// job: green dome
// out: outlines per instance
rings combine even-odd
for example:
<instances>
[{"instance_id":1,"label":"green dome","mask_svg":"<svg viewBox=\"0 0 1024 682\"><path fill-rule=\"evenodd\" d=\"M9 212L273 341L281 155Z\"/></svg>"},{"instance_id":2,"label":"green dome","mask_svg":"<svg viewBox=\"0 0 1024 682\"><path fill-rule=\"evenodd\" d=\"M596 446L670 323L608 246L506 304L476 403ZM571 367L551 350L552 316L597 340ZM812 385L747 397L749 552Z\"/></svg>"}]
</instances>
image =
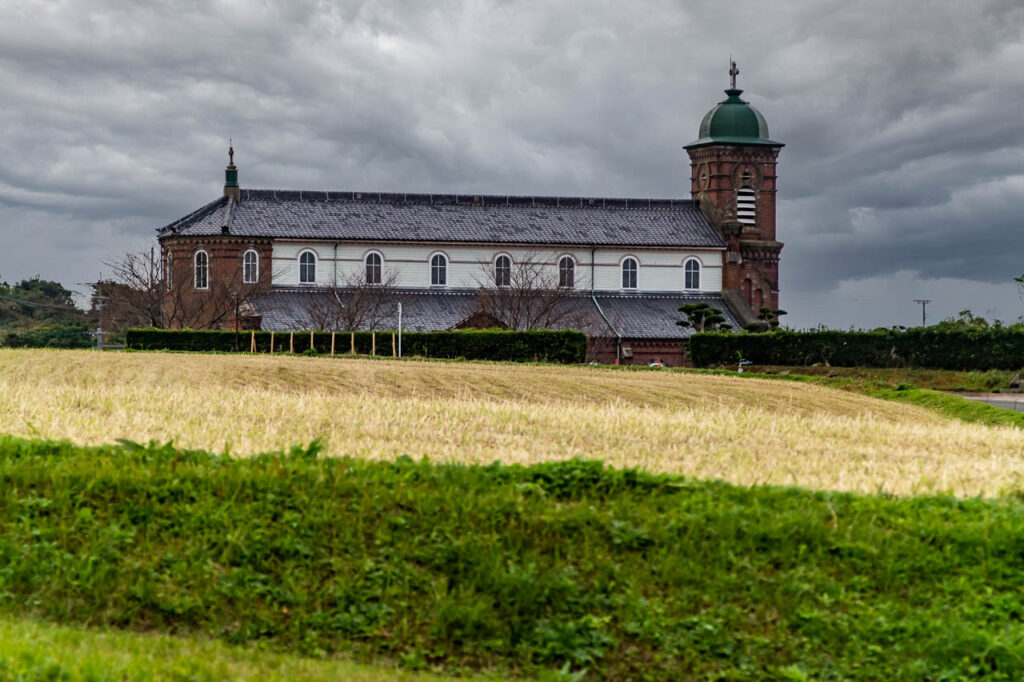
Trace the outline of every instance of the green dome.
<instances>
[{"instance_id":1,"label":"green dome","mask_svg":"<svg viewBox=\"0 0 1024 682\"><path fill-rule=\"evenodd\" d=\"M735 144L780 147L784 144L770 140L766 121L759 111L739 97L743 90L729 88L725 92L729 97L717 105L704 116L699 129L699 139L685 146L686 149L715 144Z\"/></svg>"}]
</instances>

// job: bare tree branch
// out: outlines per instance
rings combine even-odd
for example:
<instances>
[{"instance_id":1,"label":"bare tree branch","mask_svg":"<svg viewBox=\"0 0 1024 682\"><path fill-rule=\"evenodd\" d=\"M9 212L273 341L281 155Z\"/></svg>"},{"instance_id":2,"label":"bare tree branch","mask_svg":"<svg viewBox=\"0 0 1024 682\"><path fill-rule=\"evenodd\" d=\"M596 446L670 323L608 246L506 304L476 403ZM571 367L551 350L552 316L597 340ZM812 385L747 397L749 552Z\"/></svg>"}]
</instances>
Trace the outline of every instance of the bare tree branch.
<instances>
[{"instance_id":1,"label":"bare tree branch","mask_svg":"<svg viewBox=\"0 0 1024 682\"><path fill-rule=\"evenodd\" d=\"M367 283L365 274L361 271L352 272L340 282L327 288L319 289L312 295L307 296L306 311L316 329L336 331L377 330L389 316L394 298L395 286L398 280L398 271L387 270L382 273L380 284Z\"/></svg>"},{"instance_id":2,"label":"bare tree branch","mask_svg":"<svg viewBox=\"0 0 1024 682\"><path fill-rule=\"evenodd\" d=\"M582 323L581 314L585 307L579 305L580 296L571 287L558 287L558 268L532 254L511 263L507 285L496 285L493 266L485 264L478 278L478 302L481 312L500 322L508 328L520 330L576 328L574 323Z\"/></svg>"}]
</instances>

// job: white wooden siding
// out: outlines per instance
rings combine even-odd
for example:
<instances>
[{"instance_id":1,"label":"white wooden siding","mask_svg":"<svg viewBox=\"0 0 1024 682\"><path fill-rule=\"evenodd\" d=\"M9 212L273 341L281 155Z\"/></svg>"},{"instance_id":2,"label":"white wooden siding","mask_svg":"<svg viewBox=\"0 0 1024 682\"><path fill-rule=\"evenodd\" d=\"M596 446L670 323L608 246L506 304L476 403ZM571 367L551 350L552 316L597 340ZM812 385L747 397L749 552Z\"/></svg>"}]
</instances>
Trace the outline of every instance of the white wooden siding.
<instances>
[{"instance_id":1,"label":"white wooden siding","mask_svg":"<svg viewBox=\"0 0 1024 682\"><path fill-rule=\"evenodd\" d=\"M468 245L407 245L380 243L346 243L298 242L275 240L273 247L272 282L278 286L295 286L299 285L298 256L302 251L311 250L317 255L316 285L329 286L336 281L341 285L352 276L363 276L365 255L374 250L382 255L384 278L392 272L398 272L397 287L430 288L430 257L439 251L448 257L447 288L472 288L491 283L494 258L500 253L510 255L514 264L528 257L545 263L552 282L558 282L557 262L562 256L569 255L576 260L575 285L576 290L589 290L591 286L591 249L509 248L499 244L493 247ZM702 263L700 291L717 293L721 291L722 250L639 249L631 250L597 248L594 259L595 291L621 291L621 261L629 255L639 261L637 292L683 291L683 265L688 258L695 257Z\"/></svg>"}]
</instances>

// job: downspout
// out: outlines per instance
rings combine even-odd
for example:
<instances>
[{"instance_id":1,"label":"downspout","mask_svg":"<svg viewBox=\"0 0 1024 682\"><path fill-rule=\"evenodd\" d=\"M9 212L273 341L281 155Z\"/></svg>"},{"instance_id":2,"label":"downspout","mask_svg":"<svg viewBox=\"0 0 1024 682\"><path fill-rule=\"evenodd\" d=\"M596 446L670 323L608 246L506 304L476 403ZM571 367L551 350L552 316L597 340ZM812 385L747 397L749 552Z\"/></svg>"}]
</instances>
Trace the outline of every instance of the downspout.
<instances>
[{"instance_id":1,"label":"downspout","mask_svg":"<svg viewBox=\"0 0 1024 682\"><path fill-rule=\"evenodd\" d=\"M332 293L336 301L340 307L344 308L344 304L338 295L337 278L337 256L338 242L335 242L333 248L333 274Z\"/></svg>"},{"instance_id":2,"label":"downspout","mask_svg":"<svg viewBox=\"0 0 1024 682\"><path fill-rule=\"evenodd\" d=\"M335 242L333 246L333 285L334 289L337 289L337 252L339 244L338 242Z\"/></svg>"},{"instance_id":3,"label":"downspout","mask_svg":"<svg viewBox=\"0 0 1024 682\"><path fill-rule=\"evenodd\" d=\"M621 346L622 338L616 329L608 319L596 298L595 291L595 262L596 246L591 249L591 297L594 304L600 315L607 325L615 334L617 338L616 351L616 365L620 365Z\"/></svg>"}]
</instances>

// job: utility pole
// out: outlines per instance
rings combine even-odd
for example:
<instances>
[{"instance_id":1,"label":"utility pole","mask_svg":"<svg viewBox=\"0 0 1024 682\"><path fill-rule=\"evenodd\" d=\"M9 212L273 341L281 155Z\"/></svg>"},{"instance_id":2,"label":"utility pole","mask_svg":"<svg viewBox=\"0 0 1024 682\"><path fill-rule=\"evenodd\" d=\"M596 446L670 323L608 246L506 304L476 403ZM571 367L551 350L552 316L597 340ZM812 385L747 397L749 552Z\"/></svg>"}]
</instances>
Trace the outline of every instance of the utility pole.
<instances>
[{"instance_id":1,"label":"utility pole","mask_svg":"<svg viewBox=\"0 0 1024 682\"><path fill-rule=\"evenodd\" d=\"M922 307L922 327L926 326L926 305L933 301L926 299L914 299L914 302L920 304Z\"/></svg>"}]
</instances>

